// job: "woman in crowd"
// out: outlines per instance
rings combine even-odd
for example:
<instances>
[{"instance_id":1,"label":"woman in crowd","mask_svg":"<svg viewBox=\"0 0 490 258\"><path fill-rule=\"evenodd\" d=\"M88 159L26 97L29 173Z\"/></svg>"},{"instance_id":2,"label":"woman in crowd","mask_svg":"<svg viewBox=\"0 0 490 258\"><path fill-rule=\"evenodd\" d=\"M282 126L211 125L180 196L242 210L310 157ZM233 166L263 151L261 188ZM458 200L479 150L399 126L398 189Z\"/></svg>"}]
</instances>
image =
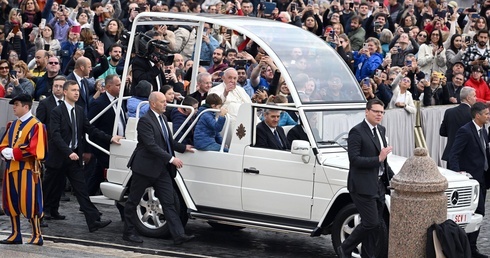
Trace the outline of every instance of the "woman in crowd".
<instances>
[{"instance_id":1,"label":"woman in crowd","mask_svg":"<svg viewBox=\"0 0 490 258\"><path fill-rule=\"evenodd\" d=\"M104 53L108 56L108 50L110 46L111 46L119 40L123 30L123 26L121 22L117 19L110 19L105 29L102 28L100 22L99 18L101 14L100 9L96 9L93 25L95 33L98 37L100 41L104 44Z\"/></svg>"},{"instance_id":2,"label":"woman in crowd","mask_svg":"<svg viewBox=\"0 0 490 258\"><path fill-rule=\"evenodd\" d=\"M29 71L26 63L20 60L17 64L13 65L13 70L16 71L16 75L11 75L10 82L6 89L6 98L13 98L20 94L26 94L32 96L34 92L34 83L28 78L32 76Z\"/></svg>"},{"instance_id":3,"label":"woman in crowd","mask_svg":"<svg viewBox=\"0 0 490 258\"><path fill-rule=\"evenodd\" d=\"M448 49L446 51L446 64L447 70L448 72L452 72L452 68L455 63L457 62L461 62L462 58L466 51L467 46L463 39L463 37L459 34L455 34L451 37L450 41L450 45Z\"/></svg>"},{"instance_id":4,"label":"woman in crowd","mask_svg":"<svg viewBox=\"0 0 490 258\"><path fill-rule=\"evenodd\" d=\"M41 30L41 32L40 36L36 38L35 42L37 49L43 49L48 50L48 49L45 49L45 45L50 45L49 50L50 51L56 54L59 49L60 51L61 47L60 43L55 37L54 30L52 26L48 24L46 24L44 29Z\"/></svg>"},{"instance_id":5,"label":"woman in crowd","mask_svg":"<svg viewBox=\"0 0 490 258\"><path fill-rule=\"evenodd\" d=\"M323 24L321 21L321 20L318 15L311 15L306 17L303 28L317 35L317 36L321 36L323 31Z\"/></svg>"},{"instance_id":6,"label":"woman in crowd","mask_svg":"<svg viewBox=\"0 0 490 258\"><path fill-rule=\"evenodd\" d=\"M466 35L470 36L472 39L476 33L481 30L486 30L488 31L487 21L486 19L482 17L474 19L468 16L469 19L465 26L463 30L463 34Z\"/></svg>"},{"instance_id":7,"label":"woman in crowd","mask_svg":"<svg viewBox=\"0 0 490 258\"><path fill-rule=\"evenodd\" d=\"M424 86L424 91L423 102L424 106L441 105L443 104L443 87L445 87L446 83L446 79L443 74L437 72L433 72L435 73L432 73L430 79L430 83L425 80L421 80Z\"/></svg>"},{"instance_id":8,"label":"woman in crowd","mask_svg":"<svg viewBox=\"0 0 490 258\"><path fill-rule=\"evenodd\" d=\"M345 62L349 67L354 74L355 70L353 64L354 64L353 59L353 55L352 50L350 45L350 41L347 35L345 34L340 34L337 39L338 40L336 49L339 54Z\"/></svg>"},{"instance_id":9,"label":"woman in crowd","mask_svg":"<svg viewBox=\"0 0 490 258\"><path fill-rule=\"evenodd\" d=\"M66 68L72 57L79 45L80 32L78 27L72 26L70 30L67 35L67 40L62 43L61 44L61 49L60 56L62 60L62 62L61 71L62 71L66 74L68 74L64 72L67 71ZM68 69L68 73L72 71L72 67L71 69Z\"/></svg>"},{"instance_id":10,"label":"woman in crowd","mask_svg":"<svg viewBox=\"0 0 490 258\"><path fill-rule=\"evenodd\" d=\"M434 29L429 35L430 41L422 45L419 50L418 55L418 64L422 73L423 71L427 78L433 72L437 72L446 73L446 51L443 46L442 31L438 29Z\"/></svg>"},{"instance_id":11,"label":"woman in crowd","mask_svg":"<svg viewBox=\"0 0 490 258\"><path fill-rule=\"evenodd\" d=\"M174 103L175 97L175 93L173 87L173 86L167 84L161 87L160 91L165 95L167 104L176 104ZM167 106L165 113L165 115L167 118L168 122L172 122L170 117L173 107L171 107Z\"/></svg>"},{"instance_id":12,"label":"woman in crowd","mask_svg":"<svg viewBox=\"0 0 490 258\"><path fill-rule=\"evenodd\" d=\"M398 84L395 84L393 89L393 96L388 106L390 108L401 108L405 109L408 113L410 113L414 114L416 110L413 100L411 92L408 90L411 86L411 79L407 77L403 77Z\"/></svg>"},{"instance_id":13,"label":"woman in crowd","mask_svg":"<svg viewBox=\"0 0 490 258\"><path fill-rule=\"evenodd\" d=\"M423 44L427 43L428 41L428 32L424 30L421 30L417 35L416 39L417 43L421 46Z\"/></svg>"},{"instance_id":14,"label":"woman in crowd","mask_svg":"<svg viewBox=\"0 0 490 258\"><path fill-rule=\"evenodd\" d=\"M23 1L22 1L20 6L22 14L22 21L23 21L22 25L21 25L24 30L24 36L26 39L34 27L38 26L40 23L42 18L42 14L37 2L34 0L25 0Z\"/></svg>"},{"instance_id":15,"label":"woman in crowd","mask_svg":"<svg viewBox=\"0 0 490 258\"><path fill-rule=\"evenodd\" d=\"M379 39L381 44L383 57L386 57L386 55L389 51L389 46L392 41L394 37L392 33L389 29L383 29L380 34L380 38Z\"/></svg>"},{"instance_id":16,"label":"woman in crowd","mask_svg":"<svg viewBox=\"0 0 490 258\"><path fill-rule=\"evenodd\" d=\"M8 60L12 66L15 65L22 59L23 62L26 58L27 60L26 52L22 53L24 54L19 55L19 53L13 49L11 49L10 51L9 49L7 56L8 56Z\"/></svg>"},{"instance_id":17,"label":"woman in crowd","mask_svg":"<svg viewBox=\"0 0 490 258\"><path fill-rule=\"evenodd\" d=\"M364 47L358 51L353 52L355 73L356 79L359 81L367 77L372 77L375 71L383 62L383 58L381 52L382 52L380 42L377 38L371 37L364 42L367 43L367 47Z\"/></svg>"},{"instance_id":18,"label":"woman in crowd","mask_svg":"<svg viewBox=\"0 0 490 258\"><path fill-rule=\"evenodd\" d=\"M0 62L0 97L5 97L6 92L5 91L8 85L10 84L11 80L10 70L11 68L10 64L7 60L3 59L1 59Z\"/></svg>"},{"instance_id":19,"label":"woman in crowd","mask_svg":"<svg viewBox=\"0 0 490 258\"><path fill-rule=\"evenodd\" d=\"M14 30L19 30L23 33L24 30L22 24L22 14L20 10L18 9L12 8L8 16L8 20L6 21L4 25L4 29L5 35L9 35L15 27L17 28ZM16 33L13 34L16 35Z\"/></svg>"},{"instance_id":20,"label":"woman in crowd","mask_svg":"<svg viewBox=\"0 0 490 258\"><path fill-rule=\"evenodd\" d=\"M76 21L80 24L81 28L88 28L92 29L93 26L92 25L90 18L90 14L88 11L84 10L77 12Z\"/></svg>"}]
</instances>

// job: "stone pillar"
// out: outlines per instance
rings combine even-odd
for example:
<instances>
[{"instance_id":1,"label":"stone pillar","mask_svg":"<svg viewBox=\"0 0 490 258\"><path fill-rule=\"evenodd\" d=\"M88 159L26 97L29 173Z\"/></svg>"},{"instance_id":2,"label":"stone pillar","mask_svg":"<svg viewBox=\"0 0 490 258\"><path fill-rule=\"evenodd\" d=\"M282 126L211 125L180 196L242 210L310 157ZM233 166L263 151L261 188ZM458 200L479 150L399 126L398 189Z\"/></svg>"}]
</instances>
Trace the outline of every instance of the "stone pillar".
<instances>
[{"instance_id":1,"label":"stone pillar","mask_svg":"<svg viewBox=\"0 0 490 258\"><path fill-rule=\"evenodd\" d=\"M392 258L415 257L425 257L427 233L427 229L434 223L443 223L447 218L447 198L444 192L447 188L448 184L446 178L439 173L436 163L429 157L427 149L421 148L416 148L413 156L406 161L398 174L393 177L391 185L394 189L391 195L389 242L389 250L388 257Z\"/></svg>"}]
</instances>

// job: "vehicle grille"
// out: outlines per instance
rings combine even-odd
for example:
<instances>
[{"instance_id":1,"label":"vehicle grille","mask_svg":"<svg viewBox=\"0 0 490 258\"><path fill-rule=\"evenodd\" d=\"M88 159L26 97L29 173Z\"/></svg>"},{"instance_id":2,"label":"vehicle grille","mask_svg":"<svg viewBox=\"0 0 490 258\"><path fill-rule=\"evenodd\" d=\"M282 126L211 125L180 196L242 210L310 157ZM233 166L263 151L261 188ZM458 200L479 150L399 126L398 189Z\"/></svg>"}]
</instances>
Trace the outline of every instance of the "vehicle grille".
<instances>
[{"instance_id":1,"label":"vehicle grille","mask_svg":"<svg viewBox=\"0 0 490 258\"><path fill-rule=\"evenodd\" d=\"M471 199L473 191L472 187L470 186L471 187L453 188L448 188L445 192L445 193L447 197L447 205L448 209L465 207L469 207L471 204Z\"/></svg>"}]
</instances>

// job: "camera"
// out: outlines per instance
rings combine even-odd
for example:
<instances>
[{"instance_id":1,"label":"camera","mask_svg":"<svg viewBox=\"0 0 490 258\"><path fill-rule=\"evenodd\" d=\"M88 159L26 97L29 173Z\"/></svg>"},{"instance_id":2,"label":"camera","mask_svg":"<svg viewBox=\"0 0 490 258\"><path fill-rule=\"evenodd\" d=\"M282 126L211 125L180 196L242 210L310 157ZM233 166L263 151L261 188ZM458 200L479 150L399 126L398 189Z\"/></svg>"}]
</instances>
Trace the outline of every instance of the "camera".
<instances>
[{"instance_id":1,"label":"camera","mask_svg":"<svg viewBox=\"0 0 490 258\"><path fill-rule=\"evenodd\" d=\"M135 45L135 49L138 56L143 57L148 59L154 63L163 62L165 66L171 65L173 62L174 56L168 46L169 42L164 40L159 40L153 39L147 35L140 33L135 38L136 43Z\"/></svg>"}]
</instances>

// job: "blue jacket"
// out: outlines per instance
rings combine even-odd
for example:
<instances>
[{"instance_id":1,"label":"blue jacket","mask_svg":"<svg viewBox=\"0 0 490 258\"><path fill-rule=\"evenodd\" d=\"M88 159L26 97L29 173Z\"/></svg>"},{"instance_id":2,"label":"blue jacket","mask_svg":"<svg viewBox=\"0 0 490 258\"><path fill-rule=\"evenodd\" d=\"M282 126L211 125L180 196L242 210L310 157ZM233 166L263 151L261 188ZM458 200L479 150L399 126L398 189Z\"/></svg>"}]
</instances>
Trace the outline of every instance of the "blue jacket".
<instances>
[{"instance_id":1,"label":"blue jacket","mask_svg":"<svg viewBox=\"0 0 490 258\"><path fill-rule=\"evenodd\" d=\"M136 117L136 110L139 103L143 101L147 101L148 99L146 98L133 96L127 100L127 105L128 117ZM148 111L149 107L148 103L141 105L140 110L139 117L141 117Z\"/></svg>"},{"instance_id":2,"label":"blue jacket","mask_svg":"<svg viewBox=\"0 0 490 258\"><path fill-rule=\"evenodd\" d=\"M182 113L177 109L179 108L173 108L170 114L173 130L174 135L174 139L178 141L187 130L192 122L192 120L191 119L182 130L176 137L175 134L177 131L188 117L188 116ZM187 144L193 144L192 139L193 141L193 135L192 131L183 139L182 143Z\"/></svg>"},{"instance_id":3,"label":"blue jacket","mask_svg":"<svg viewBox=\"0 0 490 258\"><path fill-rule=\"evenodd\" d=\"M211 144L215 143L222 144L222 138L219 132L223 129L226 118L220 116L217 121L216 121L214 112L205 112L199 119L196 125L194 132L194 147L199 150L199 149L203 149ZM208 105L205 104L200 107L198 111L198 115L204 110L210 108Z\"/></svg>"},{"instance_id":4,"label":"blue jacket","mask_svg":"<svg viewBox=\"0 0 490 258\"><path fill-rule=\"evenodd\" d=\"M356 70L355 74L356 78L359 82L363 79L367 77L372 77L374 74L376 69L382 64L383 60L382 54L380 53L376 53L372 54L368 59L367 56L363 54L358 54L360 53L356 50L353 54L354 62L354 66Z\"/></svg>"}]
</instances>

